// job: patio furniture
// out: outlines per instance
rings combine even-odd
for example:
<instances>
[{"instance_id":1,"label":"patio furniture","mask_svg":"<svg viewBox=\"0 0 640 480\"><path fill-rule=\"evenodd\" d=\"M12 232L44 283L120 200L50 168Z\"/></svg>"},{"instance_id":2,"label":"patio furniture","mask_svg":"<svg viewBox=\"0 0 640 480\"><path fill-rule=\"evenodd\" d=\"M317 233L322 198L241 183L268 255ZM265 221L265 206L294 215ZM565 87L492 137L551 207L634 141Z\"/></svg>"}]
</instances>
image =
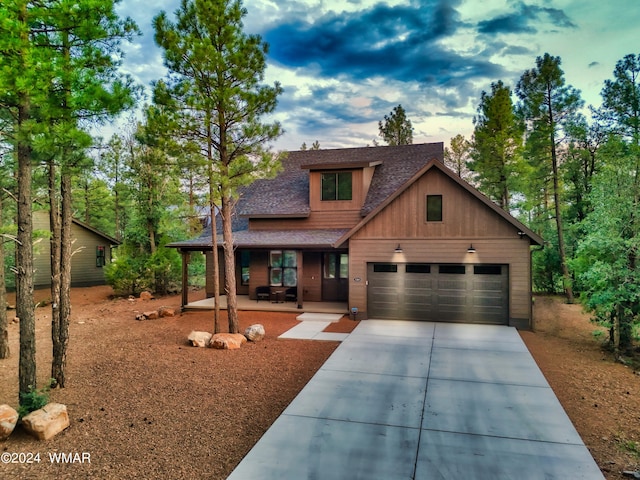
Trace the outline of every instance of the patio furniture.
<instances>
[{"instance_id":1,"label":"patio furniture","mask_svg":"<svg viewBox=\"0 0 640 480\"><path fill-rule=\"evenodd\" d=\"M271 295L271 291L269 286L258 286L260 287L256 287L256 293L257 303L261 300L269 300Z\"/></svg>"},{"instance_id":2,"label":"patio furniture","mask_svg":"<svg viewBox=\"0 0 640 480\"><path fill-rule=\"evenodd\" d=\"M291 287L286 289L285 294L285 301L297 302L297 287Z\"/></svg>"}]
</instances>

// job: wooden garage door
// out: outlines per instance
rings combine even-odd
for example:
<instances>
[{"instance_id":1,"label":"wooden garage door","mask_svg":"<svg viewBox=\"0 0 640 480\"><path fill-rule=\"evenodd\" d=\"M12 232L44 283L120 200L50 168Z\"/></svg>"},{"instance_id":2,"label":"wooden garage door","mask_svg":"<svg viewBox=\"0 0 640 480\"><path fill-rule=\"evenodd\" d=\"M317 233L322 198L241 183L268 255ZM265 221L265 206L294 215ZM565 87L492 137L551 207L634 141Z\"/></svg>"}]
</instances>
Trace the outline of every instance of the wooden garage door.
<instances>
[{"instance_id":1,"label":"wooden garage door","mask_svg":"<svg viewBox=\"0 0 640 480\"><path fill-rule=\"evenodd\" d=\"M381 318L431 321L508 324L508 265L502 265L378 263L369 263L368 268L368 318Z\"/></svg>"}]
</instances>

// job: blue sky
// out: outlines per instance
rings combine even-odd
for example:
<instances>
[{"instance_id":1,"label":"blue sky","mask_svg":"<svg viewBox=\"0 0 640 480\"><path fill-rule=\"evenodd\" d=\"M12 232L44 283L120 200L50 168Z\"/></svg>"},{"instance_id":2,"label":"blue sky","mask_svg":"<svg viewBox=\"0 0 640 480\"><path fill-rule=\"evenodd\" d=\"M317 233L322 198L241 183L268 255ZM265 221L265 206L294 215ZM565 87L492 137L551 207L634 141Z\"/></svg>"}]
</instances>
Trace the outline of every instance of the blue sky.
<instances>
[{"instance_id":1,"label":"blue sky","mask_svg":"<svg viewBox=\"0 0 640 480\"><path fill-rule=\"evenodd\" d=\"M270 45L266 83L279 81L284 88L274 117L282 123L286 133L273 145L275 149L297 150L304 141L309 145L318 139L322 148L370 146L378 136L378 122L398 104L402 104L414 126L414 143L442 141L448 144L450 138L460 133L470 139L473 129L472 121L483 89L489 91L491 82L501 80L513 88L524 71L534 67L536 57L547 53L561 57L567 83L579 89L587 105L599 105L603 81L611 77L616 62L629 53L640 53L640 10L636 0L393 0L384 2L361 0L244 0L243 5L249 11L244 23L246 33L259 33ZM122 16L131 16L144 33L135 43L123 46L127 55L121 68L145 86L165 75L161 51L153 41L152 18L163 9L171 16L179 5L179 0L158 0L154 2L123 0L117 9Z\"/></svg>"}]
</instances>

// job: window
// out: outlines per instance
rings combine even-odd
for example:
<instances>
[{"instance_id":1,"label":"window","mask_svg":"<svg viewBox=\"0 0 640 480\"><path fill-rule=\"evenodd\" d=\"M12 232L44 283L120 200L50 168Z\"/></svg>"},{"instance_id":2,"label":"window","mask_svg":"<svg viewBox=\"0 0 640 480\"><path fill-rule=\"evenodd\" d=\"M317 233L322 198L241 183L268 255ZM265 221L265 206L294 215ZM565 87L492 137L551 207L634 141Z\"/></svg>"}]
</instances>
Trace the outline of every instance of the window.
<instances>
[{"instance_id":1,"label":"window","mask_svg":"<svg viewBox=\"0 0 640 480\"><path fill-rule=\"evenodd\" d=\"M374 272L379 273L393 273L397 272L397 265L395 264L374 264L373 269Z\"/></svg>"},{"instance_id":2,"label":"window","mask_svg":"<svg viewBox=\"0 0 640 480\"><path fill-rule=\"evenodd\" d=\"M249 285L250 275L250 252L246 250L240 252L241 276L241 285Z\"/></svg>"},{"instance_id":3,"label":"window","mask_svg":"<svg viewBox=\"0 0 640 480\"><path fill-rule=\"evenodd\" d=\"M348 254L325 253L324 258L324 272L323 274L325 279L337 279L335 278L346 279L349 275L349 259Z\"/></svg>"},{"instance_id":4,"label":"window","mask_svg":"<svg viewBox=\"0 0 640 480\"><path fill-rule=\"evenodd\" d=\"M439 273L442 274L460 274L465 275L466 271L465 265L440 265L439 268Z\"/></svg>"},{"instance_id":5,"label":"window","mask_svg":"<svg viewBox=\"0 0 640 480\"><path fill-rule=\"evenodd\" d=\"M270 252L269 260L270 280L270 286L281 286L292 287L297 286L297 252L292 250L274 250Z\"/></svg>"},{"instance_id":6,"label":"window","mask_svg":"<svg viewBox=\"0 0 640 480\"><path fill-rule=\"evenodd\" d=\"M347 200L352 200L352 172L335 172L333 173L323 173L321 179L321 197L322 201Z\"/></svg>"},{"instance_id":7,"label":"window","mask_svg":"<svg viewBox=\"0 0 640 480\"><path fill-rule=\"evenodd\" d=\"M474 267L474 275L502 275L502 269L500 265L479 265Z\"/></svg>"},{"instance_id":8,"label":"window","mask_svg":"<svg viewBox=\"0 0 640 480\"><path fill-rule=\"evenodd\" d=\"M427 195L426 220L428 222L442 222L442 195Z\"/></svg>"},{"instance_id":9,"label":"window","mask_svg":"<svg viewBox=\"0 0 640 480\"><path fill-rule=\"evenodd\" d=\"M431 266L428 264L406 264L405 269L406 273L430 273L431 271Z\"/></svg>"},{"instance_id":10,"label":"window","mask_svg":"<svg viewBox=\"0 0 640 480\"><path fill-rule=\"evenodd\" d=\"M96 267L100 268L105 266L106 262L105 249L106 251L105 246L97 246L96 249Z\"/></svg>"}]
</instances>

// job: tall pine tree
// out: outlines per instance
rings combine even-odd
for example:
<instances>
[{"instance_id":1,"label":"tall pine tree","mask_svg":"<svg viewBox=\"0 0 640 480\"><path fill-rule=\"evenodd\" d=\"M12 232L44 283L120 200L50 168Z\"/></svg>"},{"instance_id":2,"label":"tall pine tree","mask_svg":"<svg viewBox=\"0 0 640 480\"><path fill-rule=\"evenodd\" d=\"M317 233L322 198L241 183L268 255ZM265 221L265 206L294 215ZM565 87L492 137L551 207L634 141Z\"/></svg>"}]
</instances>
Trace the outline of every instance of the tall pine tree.
<instances>
[{"instance_id":1,"label":"tall pine tree","mask_svg":"<svg viewBox=\"0 0 640 480\"><path fill-rule=\"evenodd\" d=\"M473 146L471 154L473 161L470 165L482 190L486 193L505 210L509 211L511 194L514 181L517 177L513 175L519 168L517 164L519 160L520 150L522 143L522 128L516 116L511 98L511 89L504 85L502 80L491 84L491 93L482 92L481 99L474 122L475 126L472 144Z\"/></svg>"},{"instance_id":2,"label":"tall pine tree","mask_svg":"<svg viewBox=\"0 0 640 480\"><path fill-rule=\"evenodd\" d=\"M210 167L212 228L215 232L215 196L219 196L223 237L226 290L228 307L229 331L235 334L239 329L237 309L235 263L232 228L232 220L239 187L247 184L275 168L274 156L264 146L282 134L279 123L261 123L261 117L274 112L281 89L278 83L273 86L262 85L266 63L267 46L258 35L244 34L242 20L248 13L239 0L182 0L173 23L164 11L154 18L155 40L164 50L164 62L170 73L166 81L167 91L179 109L183 127L180 133L185 139L198 145L200 153Z\"/></svg>"},{"instance_id":3,"label":"tall pine tree","mask_svg":"<svg viewBox=\"0 0 640 480\"><path fill-rule=\"evenodd\" d=\"M537 167L543 171L539 176L545 176L545 172L549 172L552 180L552 186L558 247L563 280L563 288L569 303L573 303L574 299L571 275L568 266L564 235L558 149L558 145L562 138L566 126L576 120L576 114L583 104L579 91L565 84L564 73L560 67L561 59L547 54L536 59L536 67L525 72L518 83L516 92L520 100L519 109L530 127L527 133L528 150L541 160Z\"/></svg>"}]
</instances>

